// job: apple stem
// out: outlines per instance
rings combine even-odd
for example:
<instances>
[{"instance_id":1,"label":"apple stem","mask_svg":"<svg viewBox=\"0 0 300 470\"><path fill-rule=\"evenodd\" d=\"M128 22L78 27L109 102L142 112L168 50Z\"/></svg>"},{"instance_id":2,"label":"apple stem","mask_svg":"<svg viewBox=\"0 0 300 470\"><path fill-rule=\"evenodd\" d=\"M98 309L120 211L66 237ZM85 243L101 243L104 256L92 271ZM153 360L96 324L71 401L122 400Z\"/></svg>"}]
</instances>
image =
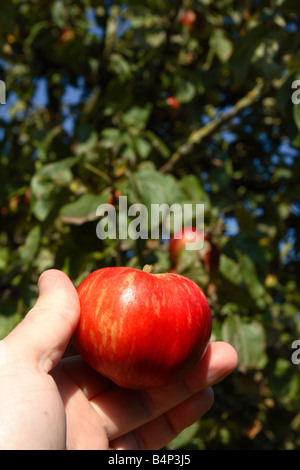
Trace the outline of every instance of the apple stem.
<instances>
[{"instance_id":1,"label":"apple stem","mask_svg":"<svg viewBox=\"0 0 300 470\"><path fill-rule=\"evenodd\" d=\"M148 264L147 264L143 267L143 271L148 273L152 273L153 271L153 266Z\"/></svg>"}]
</instances>

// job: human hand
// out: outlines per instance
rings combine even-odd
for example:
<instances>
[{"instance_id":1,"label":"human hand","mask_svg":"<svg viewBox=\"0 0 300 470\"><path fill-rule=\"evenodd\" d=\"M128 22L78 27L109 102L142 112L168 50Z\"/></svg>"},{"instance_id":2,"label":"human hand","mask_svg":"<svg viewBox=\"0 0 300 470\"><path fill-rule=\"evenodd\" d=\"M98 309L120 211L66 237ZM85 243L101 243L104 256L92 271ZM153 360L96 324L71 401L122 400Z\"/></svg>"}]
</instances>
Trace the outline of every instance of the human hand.
<instances>
[{"instance_id":1,"label":"human hand","mask_svg":"<svg viewBox=\"0 0 300 470\"><path fill-rule=\"evenodd\" d=\"M48 270L42 274L39 280L39 297L36 304L26 317L0 344L0 449L107 449L111 447L118 449L160 449L176 436L179 432L200 418L213 405L213 391L211 387L233 371L237 364L237 354L229 344L222 342L211 343L202 359L183 380L163 387L142 391L136 391L119 388L88 366L80 356L62 358L79 320L80 310L77 292L68 277L59 270Z\"/></svg>"}]
</instances>

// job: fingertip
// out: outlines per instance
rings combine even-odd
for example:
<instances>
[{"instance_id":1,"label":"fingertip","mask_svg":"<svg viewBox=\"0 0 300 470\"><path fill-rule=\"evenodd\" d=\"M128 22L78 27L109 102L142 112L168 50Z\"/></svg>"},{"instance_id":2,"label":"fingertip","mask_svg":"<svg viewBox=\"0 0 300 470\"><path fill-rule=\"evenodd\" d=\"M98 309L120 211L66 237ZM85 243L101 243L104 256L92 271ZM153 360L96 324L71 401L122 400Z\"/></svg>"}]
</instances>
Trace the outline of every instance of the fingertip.
<instances>
[{"instance_id":1,"label":"fingertip","mask_svg":"<svg viewBox=\"0 0 300 470\"><path fill-rule=\"evenodd\" d=\"M233 370L237 368L239 360L238 354L235 348L231 345L227 343L228 348L231 349L231 353L230 353L232 357Z\"/></svg>"},{"instance_id":2,"label":"fingertip","mask_svg":"<svg viewBox=\"0 0 300 470\"><path fill-rule=\"evenodd\" d=\"M232 345L223 341L214 341L209 344L204 355L193 370L188 375L186 379L188 386L194 393L200 390L202 390L214 385L222 380L236 369L238 362L238 356L236 351Z\"/></svg>"},{"instance_id":3,"label":"fingertip","mask_svg":"<svg viewBox=\"0 0 300 470\"><path fill-rule=\"evenodd\" d=\"M224 366L226 364L229 373L233 371L237 368L239 359L238 356L236 349L229 343L224 341L217 341L214 343L215 347L215 354L217 353L220 357L226 359L224 362Z\"/></svg>"},{"instance_id":4,"label":"fingertip","mask_svg":"<svg viewBox=\"0 0 300 470\"><path fill-rule=\"evenodd\" d=\"M207 405L207 410L211 408L213 406L215 397L214 391L212 387L208 387L207 389L203 390L203 393L205 397L205 401Z\"/></svg>"},{"instance_id":5,"label":"fingertip","mask_svg":"<svg viewBox=\"0 0 300 470\"><path fill-rule=\"evenodd\" d=\"M48 281L51 285L51 281L53 282L59 280L67 284L71 283L71 281L67 275L64 272L54 268L46 270L40 274L38 281L38 285L39 289L43 288L46 284Z\"/></svg>"},{"instance_id":6,"label":"fingertip","mask_svg":"<svg viewBox=\"0 0 300 470\"><path fill-rule=\"evenodd\" d=\"M224 341L216 341L210 344L211 351L210 352L208 362L208 375L210 384L212 385L222 380L233 372L237 368L238 364L238 356L236 351L234 347L230 344Z\"/></svg>"},{"instance_id":7,"label":"fingertip","mask_svg":"<svg viewBox=\"0 0 300 470\"><path fill-rule=\"evenodd\" d=\"M62 356L70 339L74 332L78 323L80 315L80 306L77 292L72 282L66 274L56 269L50 269L43 272L38 279L39 295L35 305L27 314L24 319L8 336L6 340L9 345L12 352L33 364L38 364L39 369L47 372L55 365Z\"/></svg>"},{"instance_id":8,"label":"fingertip","mask_svg":"<svg viewBox=\"0 0 300 470\"><path fill-rule=\"evenodd\" d=\"M79 301L77 292L75 287L69 277L62 271L55 269L48 269L41 274L38 280L39 296L42 299L46 293L50 295L55 291L56 298L60 293L68 297L68 301L72 303L73 308L79 311Z\"/></svg>"}]
</instances>

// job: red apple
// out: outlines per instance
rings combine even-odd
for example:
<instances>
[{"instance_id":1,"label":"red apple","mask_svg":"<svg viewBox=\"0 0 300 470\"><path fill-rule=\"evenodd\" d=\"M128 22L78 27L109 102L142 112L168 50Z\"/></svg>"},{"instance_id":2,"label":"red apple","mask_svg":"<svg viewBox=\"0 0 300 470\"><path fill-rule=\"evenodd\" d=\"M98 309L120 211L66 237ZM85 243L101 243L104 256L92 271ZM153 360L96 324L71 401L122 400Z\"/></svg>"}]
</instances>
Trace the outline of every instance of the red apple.
<instances>
[{"instance_id":1,"label":"red apple","mask_svg":"<svg viewBox=\"0 0 300 470\"><path fill-rule=\"evenodd\" d=\"M183 374L190 370L203 355L209 342L212 324L210 307L204 294L197 284L182 275L167 273L157 274L127 267L112 267L95 270L77 287L81 309L80 321L74 335L75 346L83 359L95 369L121 387L136 389L146 389L164 385L181 378Z\"/></svg>"},{"instance_id":2,"label":"red apple","mask_svg":"<svg viewBox=\"0 0 300 470\"><path fill-rule=\"evenodd\" d=\"M200 230L191 226L179 230L171 237L169 247L170 258L172 263L176 264L179 258L180 254L185 248L187 243L195 242L201 239L201 235L202 235ZM202 259L206 267L210 273L215 273L218 268L219 264L220 255L220 251L216 244L212 242L210 238L205 235L204 238L204 247L199 252Z\"/></svg>"},{"instance_id":3,"label":"red apple","mask_svg":"<svg viewBox=\"0 0 300 470\"><path fill-rule=\"evenodd\" d=\"M181 20L181 23L188 27L189 29L193 29L194 25L194 24L196 21L197 17L196 13L192 10L187 10Z\"/></svg>"},{"instance_id":4,"label":"red apple","mask_svg":"<svg viewBox=\"0 0 300 470\"><path fill-rule=\"evenodd\" d=\"M171 96L166 99L166 103L172 108L175 109L179 109L181 106L181 104L177 98L173 96Z\"/></svg>"},{"instance_id":5,"label":"red apple","mask_svg":"<svg viewBox=\"0 0 300 470\"><path fill-rule=\"evenodd\" d=\"M201 231L191 226L179 230L175 232L175 234L171 237L169 246L169 250L171 261L175 264L177 261L182 250L185 249L187 243L192 243L197 241L201 239Z\"/></svg>"},{"instance_id":6,"label":"red apple","mask_svg":"<svg viewBox=\"0 0 300 470\"><path fill-rule=\"evenodd\" d=\"M109 198L107 202L108 204L112 204L117 201L118 201L119 198L122 194L120 190L116 190L114 193L114 197L112 194Z\"/></svg>"},{"instance_id":7,"label":"red apple","mask_svg":"<svg viewBox=\"0 0 300 470\"><path fill-rule=\"evenodd\" d=\"M60 32L59 38L61 42L69 42L74 40L75 36L74 31L70 28L63 28Z\"/></svg>"},{"instance_id":8,"label":"red apple","mask_svg":"<svg viewBox=\"0 0 300 470\"><path fill-rule=\"evenodd\" d=\"M1 215L5 216L8 215L9 211L7 207L6 206L2 206L4 207L1 207L0 211Z\"/></svg>"}]
</instances>

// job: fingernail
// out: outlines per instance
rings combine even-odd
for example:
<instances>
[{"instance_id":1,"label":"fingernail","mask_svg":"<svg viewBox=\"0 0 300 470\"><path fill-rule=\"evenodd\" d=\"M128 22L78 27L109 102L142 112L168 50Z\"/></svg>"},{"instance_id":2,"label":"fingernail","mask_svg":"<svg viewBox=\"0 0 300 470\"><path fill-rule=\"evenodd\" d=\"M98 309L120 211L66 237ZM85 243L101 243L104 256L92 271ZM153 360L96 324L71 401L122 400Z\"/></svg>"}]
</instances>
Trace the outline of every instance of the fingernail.
<instances>
[{"instance_id":1,"label":"fingernail","mask_svg":"<svg viewBox=\"0 0 300 470\"><path fill-rule=\"evenodd\" d=\"M41 294L50 290L54 287L57 281L57 277L54 275L50 273L44 272L40 277L38 282L39 292Z\"/></svg>"}]
</instances>

